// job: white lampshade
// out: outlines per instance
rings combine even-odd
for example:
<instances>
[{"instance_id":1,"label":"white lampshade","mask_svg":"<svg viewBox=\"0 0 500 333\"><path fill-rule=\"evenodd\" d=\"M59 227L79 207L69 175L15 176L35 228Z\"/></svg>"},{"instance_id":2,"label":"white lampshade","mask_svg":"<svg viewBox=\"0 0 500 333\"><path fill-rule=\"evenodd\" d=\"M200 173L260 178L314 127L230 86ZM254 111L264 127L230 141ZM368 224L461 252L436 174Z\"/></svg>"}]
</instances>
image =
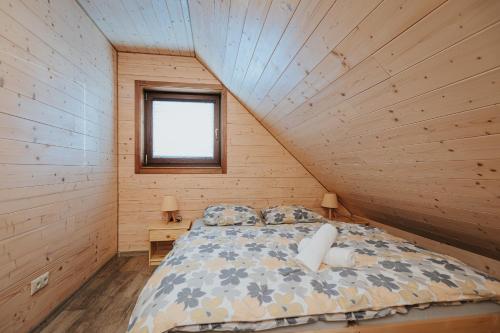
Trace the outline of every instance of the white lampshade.
<instances>
[{"instance_id":1,"label":"white lampshade","mask_svg":"<svg viewBox=\"0 0 500 333\"><path fill-rule=\"evenodd\" d=\"M327 208L338 208L338 202L337 195L334 193L325 193L322 201L321 206Z\"/></svg>"},{"instance_id":2,"label":"white lampshade","mask_svg":"<svg viewBox=\"0 0 500 333\"><path fill-rule=\"evenodd\" d=\"M161 210L161 211L168 212L176 211L178 210L178 206L176 198L173 196L165 196L162 203Z\"/></svg>"}]
</instances>

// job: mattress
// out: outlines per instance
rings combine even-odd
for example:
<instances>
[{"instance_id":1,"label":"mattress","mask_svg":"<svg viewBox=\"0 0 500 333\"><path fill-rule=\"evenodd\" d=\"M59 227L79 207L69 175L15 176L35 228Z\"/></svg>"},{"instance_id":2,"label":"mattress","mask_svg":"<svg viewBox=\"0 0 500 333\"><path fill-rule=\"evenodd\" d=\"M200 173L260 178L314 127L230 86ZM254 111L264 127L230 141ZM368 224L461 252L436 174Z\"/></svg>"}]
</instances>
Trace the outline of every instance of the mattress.
<instances>
[{"instance_id":1,"label":"mattress","mask_svg":"<svg viewBox=\"0 0 500 333\"><path fill-rule=\"evenodd\" d=\"M195 228L177 240L174 248L155 271L141 293L130 320L128 332L163 332L173 330L192 331L263 330L287 326L326 322L365 321L405 312L408 308L460 301L476 301L499 300L500 283L495 279L475 270L452 258L428 251L376 228L344 223L334 223L340 232L335 246L355 248L357 266L352 268L322 266L318 273L309 271L294 261L300 240L313 234L321 225L317 223L282 225L260 227L217 227Z\"/></svg>"}]
</instances>

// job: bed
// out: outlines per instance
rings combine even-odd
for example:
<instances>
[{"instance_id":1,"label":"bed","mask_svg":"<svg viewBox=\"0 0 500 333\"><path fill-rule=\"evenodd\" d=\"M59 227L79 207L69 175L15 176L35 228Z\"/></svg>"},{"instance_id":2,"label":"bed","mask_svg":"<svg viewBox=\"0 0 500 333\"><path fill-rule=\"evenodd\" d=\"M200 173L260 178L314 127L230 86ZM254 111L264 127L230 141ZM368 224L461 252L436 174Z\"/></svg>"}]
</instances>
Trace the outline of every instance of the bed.
<instances>
[{"instance_id":1,"label":"bed","mask_svg":"<svg viewBox=\"0 0 500 333\"><path fill-rule=\"evenodd\" d=\"M332 222L340 232L335 246L355 248L356 268L331 267L323 265L317 273L309 271L294 260L300 240L313 234L322 224L316 223L285 224L281 225L205 227L197 225L188 233L177 240L173 249L156 270L142 291L130 319L128 332L209 331L239 331L284 330L292 332L294 327L302 331L307 327L311 331L321 331L324 325L346 327L346 323L368 323L390 316L393 320L410 311L409 317L423 308L466 303L459 308L478 306L470 303L490 301L486 311L493 314L498 322L499 306L490 302L499 302L500 282L494 278L477 271L450 257L431 252L376 228L340 222Z\"/></svg>"}]
</instances>

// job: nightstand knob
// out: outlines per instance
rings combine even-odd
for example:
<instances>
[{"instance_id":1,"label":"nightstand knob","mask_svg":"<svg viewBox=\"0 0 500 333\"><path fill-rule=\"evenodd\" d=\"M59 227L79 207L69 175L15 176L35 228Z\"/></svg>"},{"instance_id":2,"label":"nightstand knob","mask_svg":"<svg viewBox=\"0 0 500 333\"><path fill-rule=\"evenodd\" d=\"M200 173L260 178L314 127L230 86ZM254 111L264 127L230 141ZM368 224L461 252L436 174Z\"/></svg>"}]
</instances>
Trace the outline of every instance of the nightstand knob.
<instances>
[{"instance_id":1,"label":"nightstand knob","mask_svg":"<svg viewBox=\"0 0 500 333\"><path fill-rule=\"evenodd\" d=\"M172 237L170 235L166 235L166 238L169 239Z\"/></svg>"}]
</instances>

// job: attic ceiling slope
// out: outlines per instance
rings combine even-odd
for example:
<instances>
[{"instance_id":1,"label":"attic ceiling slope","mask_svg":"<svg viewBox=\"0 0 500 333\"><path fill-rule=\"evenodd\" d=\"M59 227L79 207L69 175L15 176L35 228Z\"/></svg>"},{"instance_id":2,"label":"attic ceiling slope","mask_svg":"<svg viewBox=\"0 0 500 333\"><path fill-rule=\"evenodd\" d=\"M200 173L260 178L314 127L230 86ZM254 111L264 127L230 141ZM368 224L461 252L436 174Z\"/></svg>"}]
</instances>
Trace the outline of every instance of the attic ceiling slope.
<instances>
[{"instance_id":1,"label":"attic ceiling slope","mask_svg":"<svg viewBox=\"0 0 500 333\"><path fill-rule=\"evenodd\" d=\"M361 215L440 241L495 258L500 260L500 239L496 236L500 228L500 124L499 116L500 48L500 1L494 0L405 0L266 0L198 1L177 0L144 2L137 0L108 1L78 0L119 50L188 55L195 54L301 162L331 191L336 191L351 210Z\"/></svg>"},{"instance_id":2,"label":"attic ceiling slope","mask_svg":"<svg viewBox=\"0 0 500 333\"><path fill-rule=\"evenodd\" d=\"M162 54L181 56L194 56L194 49L187 0L107 0L76 0L118 51L143 53Z\"/></svg>"}]
</instances>

